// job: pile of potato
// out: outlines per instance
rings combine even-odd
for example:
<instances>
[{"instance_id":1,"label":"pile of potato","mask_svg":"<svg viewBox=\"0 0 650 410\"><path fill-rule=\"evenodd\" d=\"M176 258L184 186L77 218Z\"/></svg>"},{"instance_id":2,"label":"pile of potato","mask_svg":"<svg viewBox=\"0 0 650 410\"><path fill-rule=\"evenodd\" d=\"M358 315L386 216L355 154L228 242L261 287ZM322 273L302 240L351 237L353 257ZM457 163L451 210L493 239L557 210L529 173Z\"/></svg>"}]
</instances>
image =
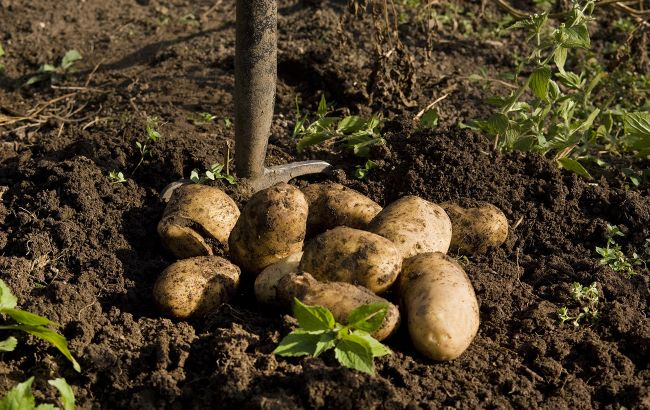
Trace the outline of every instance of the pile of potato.
<instances>
[{"instance_id":1,"label":"pile of potato","mask_svg":"<svg viewBox=\"0 0 650 410\"><path fill-rule=\"evenodd\" d=\"M349 312L362 305L378 302L387 303L389 307L383 326L372 335L381 341L394 333L400 323L400 314L405 316L412 342L418 351L434 360L450 360L456 358L468 347L478 331L479 321L478 303L471 282L461 266L445 253L449 250L465 254L483 253L502 244L508 235L508 221L499 209L489 204L467 210L453 203L437 205L416 196L403 197L384 208L360 193L336 183L311 184L302 189L282 183L255 194L240 212L233 200L217 188L200 185L184 185L174 191L158 227L163 245L180 260L162 272L154 287L154 298L161 309L171 316L182 318L208 313L234 296L243 270L243 283L254 282L254 292L259 303L290 309L294 297L309 305L320 305L330 309L337 321L344 323ZM230 261L214 255L214 245L227 249ZM393 289L397 305L379 295Z\"/></svg>"}]
</instances>

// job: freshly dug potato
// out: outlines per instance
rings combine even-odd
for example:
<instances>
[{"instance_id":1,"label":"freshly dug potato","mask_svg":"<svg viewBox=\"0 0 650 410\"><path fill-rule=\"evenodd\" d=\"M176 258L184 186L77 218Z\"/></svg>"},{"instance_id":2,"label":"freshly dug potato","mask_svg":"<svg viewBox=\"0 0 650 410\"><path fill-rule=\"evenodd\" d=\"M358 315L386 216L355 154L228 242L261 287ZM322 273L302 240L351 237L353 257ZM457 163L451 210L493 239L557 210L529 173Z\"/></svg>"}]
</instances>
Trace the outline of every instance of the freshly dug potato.
<instances>
[{"instance_id":1,"label":"freshly dug potato","mask_svg":"<svg viewBox=\"0 0 650 410\"><path fill-rule=\"evenodd\" d=\"M305 236L308 211L308 205L304 195L298 188L285 183L279 183L267 189L257 192L246 205L229 238L230 254L233 261L244 270L256 275L264 268L292 254L302 250Z\"/></svg>"},{"instance_id":2,"label":"freshly dug potato","mask_svg":"<svg viewBox=\"0 0 650 410\"><path fill-rule=\"evenodd\" d=\"M488 203L481 203L480 206L471 208L463 208L456 204L452 203L443 203L441 205L448 215L452 223L452 236L450 249L455 252L466 254L481 254L485 253L490 249L497 248L506 241L508 233L508 220L500 209L493 205Z\"/></svg>"},{"instance_id":3,"label":"freshly dug potato","mask_svg":"<svg viewBox=\"0 0 650 410\"><path fill-rule=\"evenodd\" d=\"M303 252L297 252L265 268L257 277L254 284L255 295L258 302L266 304L277 304L276 288L279 281L286 275L292 273L299 272L298 267L303 254Z\"/></svg>"},{"instance_id":4,"label":"freshly dug potato","mask_svg":"<svg viewBox=\"0 0 650 410\"><path fill-rule=\"evenodd\" d=\"M234 294L239 283L240 269L227 260L217 256L200 256L187 259L180 260L171 265L161 273L154 286L153 292L155 301L161 310L174 317L183 318L205 314L215 309L221 304L228 301Z\"/></svg>"},{"instance_id":5,"label":"freshly dug potato","mask_svg":"<svg viewBox=\"0 0 650 410\"><path fill-rule=\"evenodd\" d=\"M452 233L451 221L443 209L438 205L415 196L406 196L386 206L370 223L368 230L384 237L392 241L400 251L402 256L406 258L425 252L447 252L451 241Z\"/></svg>"},{"instance_id":6,"label":"freshly dug potato","mask_svg":"<svg viewBox=\"0 0 650 410\"><path fill-rule=\"evenodd\" d=\"M323 281L335 281L346 282L363 286L376 293L380 293L386 290L394 283L398 276L402 265L402 258L399 251L391 241L373 233L347 227L337 227L319 235L308 242L305 246L303 256L299 266L300 270L311 273L316 279Z\"/></svg>"},{"instance_id":7,"label":"freshly dug potato","mask_svg":"<svg viewBox=\"0 0 650 410\"><path fill-rule=\"evenodd\" d=\"M186 258L194 256L213 255L213 249L208 241L215 240L226 246L228 245L228 238L240 214L239 210L235 202L225 193L218 188L196 184L189 184L178 187L175 191L166 207L157 229L164 246L178 258Z\"/></svg>"},{"instance_id":8,"label":"freshly dug potato","mask_svg":"<svg viewBox=\"0 0 650 410\"><path fill-rule=\"evenodd\" d=\"M308 235L314 235L339 226L346 226L358 229L365 229L374 216L381 211L382 207L361 193L337 183L320 183L307 186L301 190L305 195L309 204L309 212L307 224Z\"/></svg>"},{"instance_id":9,"label":"freshly dug potato","mask_svg":"<svg viewBox=\"0 0 650 410\"><path fill-rule=\"evenodd\" d=\"M320 282L308 273L304 272L288 273L280 279L276 288L276 300L287 308L292 306L294 297L309 305L317 305L325 307L331 311L336 321L345 325L349 313L360 306L372 303L388 303L388 310L381 327L372 334L374 338L381 341L390 336L398 328L400 321L399 309L394 305L363 287L343 282Z\"/></svg>"},{"instance_id":10,"label":"freshly dug potato","mask_svg":"<svg viewBox=\"0 0 650 410\"><path fill-rule=\"evenodd\" d=\"M456 261L440 252L420 254L406 260L400 278L400 294L403 311L407 318L409 332L415 348L424 355L433 359L442 361L455 359L465 351L477 333L479 324L479 312L478 303L471 283L463 269Z\"/></svg>"}]
</instances>

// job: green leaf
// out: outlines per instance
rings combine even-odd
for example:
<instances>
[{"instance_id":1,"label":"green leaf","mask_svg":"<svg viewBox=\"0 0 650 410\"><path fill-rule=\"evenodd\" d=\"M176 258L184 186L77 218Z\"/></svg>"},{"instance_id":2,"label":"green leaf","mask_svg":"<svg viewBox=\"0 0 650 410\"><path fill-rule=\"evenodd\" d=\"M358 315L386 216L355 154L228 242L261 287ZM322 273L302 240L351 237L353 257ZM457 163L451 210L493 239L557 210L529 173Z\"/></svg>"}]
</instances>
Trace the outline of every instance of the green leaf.
<instances>
[{"instance_id":1,"label":"green leaf","mask_svg":"<svg viewBox=\"0 0 650 410\"><path fill-rule=\"evenodd\" d=\"M49 380L48 383L53 386L59 391L60 395L60 399L63 405L64 410L75 410L75 400L73 391L71 387L64 378L58 378L53 380Z\"/></svg>"},{"instance_id":2,"label":"green leaf","mask_svg":"<svg viewBox=\"0 0 650 410\"><path fill-rule=\"evenodd\" d=\"M631 149L643 152L650 151L650 112L637 112L633 113L627 113L623 116L624 128L626 135L626 143Z\"/></svg>"},{"instance_id":3,"label":"green leaf","mask_svg":"<svg viewBox=\"0 0 650 410\"><path fill-rule=\"evenodd\" d=\"M329 331L321 334L315 346L313 354L314 357L318 357L322 353L335 347L337 339L337 333L333 331Z\"/></svg>"},{"instance_id":4,"label":"green leaf","mask_svg":"<svg viewBox=\"0 0 650 410\"><path fill-rule=\"evenodd\" d=\"M325 116L327 113L327 103L324 94L321 94L321 96L317 110L317 115L320 116Z\"/></svg>"},{"instance_id":5,"label":"green leaf","mask_svg":"<svg viewBox=\"0 0 650 410\"><path fill-rule=\"evenodd\" d=\"M76 50L72 49L72 50L67 51L62 60L61 65L61 69L65 70L69 69L75 62L82 59L82 57L80 53Z\"/></svg>"},{"instance_id":6,"label":"green leaf","mask_svg":"<svg viewBox=\"0 0 650 410\"><path fill-rule=\"evenodd\" d=\"M422 128L434 129L437 127L439 118L437 110L434 108L428 110L421 116L419 124Z\"/></svg>"},{"instance_id":7,"label":"green leaf","mask_svg":"<svg viewBox=\"0 0 650 410\"><path fill-rule=\"evenodd\" d=\"M386 346L372 337L369 333L359 330L353 330L352 334L360 337L366 340L370 346L373 357L380 357L392 354L392 351Z\"/></svg>"},{"instance_id":8,"label":"green leaf","mask_svg":"<svg viewBox=\"0 0 650 410\"><path fill-rule=\"evenodd\" d=\"M294 302L293 311L294 317L298 320L300 328L309 331L316 331L333 329L335 325L335 320L331 312L327 309L321 306L309 306L304 304L296 298L294 298Z\"/></svg>"},{"instance_id":9,"label":"green leaf","mask_svg":"<svg viewBox=\"0 0 650 410\"><path fill-rule=\"evenodd\" d=\"M4 313L8 315L17 322L24 325L36 326L47 325L54 325L59 326L57 323L53 322L46 318L29 312L18 309L2 309L0 312Z\"/></svg>"},{"instance_id":10,"label":"green leaf","mask_svg":"<svg viewBox=\"0 0 650 410\"><path fill-rule=\"evenodd\" d=\"M562 29L562 46L569 48L582 48L586 49L590 48L590 39L588 29L585 23L570 27L565 27Z\"/></svg>"},{"instance_id":11,"label":"green leaf","mask_svg":"<svg viewBox=\"0 0 650 410\"><path fill-rule=\"evenodd\" d=\"M6 352L10 352L14 350L17 345L17 340L15 337L11 336L4 340L5 341L0 341L0 351Z\"/></svg>"},{"instance_id":12,"label":"green leaf","mask_svg":"<svg viewBox=\"0 0 650 410\"><path fill-rule=\"evenodd\" d=\"M487 126L490 131L494 134L502 134L508 129L509 123L508 117L504 114L500 113L496 113L492 115L487 119Z\"/></svg>"},{"instance_id":13,"label":"green leaf","mask_svg":"<svg viewBox=\"0 0 650 410\"><path fill-rule=\"evenodd\" d=\"M0 409L5 410L30 410L35 408L35 399L32 393L31 388L34 378L32 375L28 380L13 387L0 401Z\"/></svg>"},{"instance_id":14,"label":"green leaf","mask_svg":"<svg viewBox=\"0 0 650 410\"><path fill-rule=\"evenodd\" d=\"M368 159L364 165L364 166L357 165L354 171L354 177L358 179L364 179L367 175L369 171L377 166L377 164L372 160Z\"/></svg>"},{"instance_id":15,"label":"green leaf","mask_svg":"<svg viewBox=\"0 0 650 410\"><path fill-rule=\"evenodd\" d=\"M545 65L546 66L541 66L535 69L532 73L529 80L529 85L534 95L543 101L547 101L548 97L548 91L549 83L551 76L551 71L549 67Z\"/></svg>"},{"instance_id":16,"label":"green leaf","mask_svg":"<svg viewBox=\"0 0 650 410\"><path fill-rule=\"evenodd\" d=\"M380 328L388 311L388 305L384 303L371 303L359 307L350 312L347 318L347 326L353 329L362 330L368 332L372 332Z\"/></svg>"},{"instance_id":17,"label":"green leaf","mask_svg":"<svg viewBox=\"0 0 650 410\"><path fill-rule=\"evenodd\" d=\"M558 85L555 81L551 80L549 82L549 87L548 92L549 90L549 96L551 101L555 101L561 94L561 90L560 90Z\"/></svg>"},{"instance_id":18,"label":"green leaf","mask_svg":"<svg viewBox=\"0 0 650 410\"><path fill-rule=\"evenodd\" d=\"M9 309L13 309L17 304L17 297L13 293L7 284L0 278L0 310Z\"/></svg>"},{"instance_id":19,"label":"green leaf","mask_svg":"<svg viewBox=\"0 0 650 410\"><path fill-rule=\"evenodd\" d=\"M339 122L337 126L337 132L340 132L344 134L349 134L358 131L362 129L366 126L367 122L366 120L358 116L349 116L342 118Z\"/></svg>"},{"instance_id":20,"label":"green leaf","mask_svg":"<svg viewBox=\"0 0 650 410\"><path fill-rule=\"evenodd\" d=\"M335 348L335 356L341 365L372 375L374 375L374 364L372 350L368 342L363 338L354 334L350 334L338 342Z\"/></svg>"},{"instance_id":21,"label":"green leaf","mask_svg":"<svg viewBox=\"0 0 650 410\"><path fill-rule=\"evenodd\" d=\"M564 74L565 72L564 67L566 62L567 56L567 48L560 46L558 46L554 53L554 61L559 71Z\"/></svg>"},{"instance_id":22,"label":"green leaf","mask_svg":"<svg viewBox=\"0 0 650 410\"><path fill-rule=\"evenodd\" d=\"M324 332L307 332L301 329L296 329L283 338L280 343L272 353L282 356L288 356L292 357L297 356L314 355L321 337Z\"/></svg>"},{"instance_id":23,"label":"green leaf","mask_svg":"<svg viewBox=\"0 0 650 410\"><path fill-rule=\"evenodd\" d=\"M80 365L71 354L69 350L66 338L62 335L46 327L42 326L18 325L9 325L7 326L0 326L0 329L13 330L19 330L24 331L52 344L55 347L67 358L72 362L74 369L78 372L80 372Z\"/></svg>"},{"instance_id":24,"label":"green leaf","mask_svg":"<svg viewBox=\"0 0 650 410\"><path fill-rule=\"evenodd\" d=\"M558 161L561 167L577 174L586 178L590 179L592 178L588 171L577 161L573 159L568 157L564 157L559 159Z\"/></svg>"}]
</instances>

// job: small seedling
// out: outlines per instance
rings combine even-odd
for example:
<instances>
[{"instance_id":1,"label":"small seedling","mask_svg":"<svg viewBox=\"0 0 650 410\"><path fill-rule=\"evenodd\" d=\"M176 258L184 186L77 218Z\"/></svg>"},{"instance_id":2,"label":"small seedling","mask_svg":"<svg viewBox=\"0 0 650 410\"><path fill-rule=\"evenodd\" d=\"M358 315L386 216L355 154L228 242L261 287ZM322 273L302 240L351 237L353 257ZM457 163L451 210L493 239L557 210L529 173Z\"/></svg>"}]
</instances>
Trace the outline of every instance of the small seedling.
<instances>
[{"instance_id":1,"label":"small seedling","mask_svg":"<svg viewBox=\"0 0 650 410\"><path fill-rule=\"evenodd\" d=\"M366 162L363 166L359 165L357 165L354 171L354 177L361 180L365 178L370 170L376 167L377 165L374 161L369 159Z\"/></svg>"},{"instance_id":2,"label":"small seedling","mask_svg":"<svg viewBox=\"0 0 650 410\"><path fill-rule=\"evenodd\" d=\"M68 348L67 341L64 336L49 328L48 326L60 327L60 325L45 318L17 308L17 299L8 286L4 281L0 279L0 313L8 316L13 319L16 323L7 325L0 325L0 330L17 330L26 332L50 343L60 351L67 359L71 361L75 370L80 372L80 366L71 354ZM12 336L0 342L0 351L10 352L14 350L17 344L17 339Z\"/></svg>"},{"instance_id":3,"label":"small seedling","mask_svg":"<svg viewBox=\"0 0 650 410\"><path fill-rule=\"evenodd\" d=\"M111 170L108 174L108 178L111 183L113 184L126 182L126 178L125 180L123 173L121 171Z\"/></svg>"},{"instance_id":4,"label":"small seedling","mask_svg":"<svg viewBox=\"0 0 650 410\"><path fill-rule=\"evenodd\" d=\"M159 132L155 129L158 127L158 117L149 117L147 119L145 131L146 131L146 138L144 142L136 141L135 145L136 145L140 154L140 159L133 171L132 174L140 167L144 160L146 156L151 155L151 145L158 141L161 136Z\"/></svg>"},{"instance_id":5,"label":"small seedling","mask_svg":"<svg viewBox=\"0 0 650 410\"><path fill-rule=\"evenodd\" d=\"M58 83L62 81L68 73L73 72L73 67L77 61L81 60L82 58L81 54L76 50L73 49L66 52L58 66L51 64L43 64L39 69L37 74L29 78L25 84L27 86L49 79L50 79L51 83Z\"/></svg>"},{"instance_id":6,"label":"small seedling","mask_svg":"<svg viewBox=\"0 0 650 410\"><path fill-rule=\"evenodd\" d=\"M632 257L628 258L622 250L621 245L616 242L615 238L618 236L625 236L618 226L614 225L607 225L607 234L606 232L607 243L605 248L600 247L596 247L596 251L601 257L600 261L601 265L608 265L614 272L624 272L631 276L637 275L636 267L645 265L644 259L636 253L633 253ZM646 240L645 257L648 258L648 240Z\"/></svg>"},{"instance_id":7,"label":"small seedling","mask_svg":"<svg viewBox=\"0 0 650 410\"><path fill-rule=\"evenodd\" d=\"M345 148L351 150L356 155L362 157L368 157L370 146L385 143L379 132L380 120L375 115L368 118L357 116L347 116L343 117L329 116L330 111L325 98L322 94L316 114L316 120L309 123L307 114L301 116L298 104L296 102L297 118L293 133L293 137L297 139L297 148L300 153L308 147L330 141L340 144Z\"/></svg>"},{"instance_id":8,"label":"small seedling","mask_svg":"<svg viewBox=\"0 0 650 410\"><path fill-rule=\"evenodd\" d=\"M189 118L195 126L205 125L213 122L217 117L213 115L208 112L203 112L198 114L194 114Z\"/></svg>"},{"instance_id":9,"label":"small seedling","mask_svg":"<svg viewBox=\"0 0 650 410\"><path fill-rule=\"evenodd\" d=\"M420 119L418 124L419 128L435 129L438 125L439 118L437 110L435 108L431 108L424 112Z\"/></svg>"},{"instance_id":10,"label":"small seedling","mask_svg":"<svg viewBox=\"0 0 650 410\"><path fill-rule=\"evenodd\" d=\"M573 282L571 289L571 293L573 300L579 305L577 315L572 316L569 310L566 306L559 309L558 312L558 317L562 324L570 320L575 327L579 326L581 321L587 320L591 323L595 323L599 317L598 305L599 301L599 293L596 282L592 283L590 286L586 287L577 282Z\"/></svg>"},{"instance_id":11,"label":"small seedling","mask_svg":"<svg viewBox=\"0 0 650 410\"><path fill-rule=\"evenodd\" d=\"M364 305L352 311L348 316L347 320L348 324L344 326L336 322L331 312L326 308L319 306L308 306L294 298L293 314L299 322L299 327L283 338L273 353L282 356L311 356L316 357L325 352L333 349L335 358L342 365L374 376L374 358L392 354L391 350L373 338L370 334L381 326L388 309L388 305L379 303Z\"/></svg>"},{"instance_id":12,"label":"small seedling","mask_svg":"<svg viewBox=\"0 0 650 410\"><path fill-rule=\"evenodd\" d=\"M225 128L228 129L232 128L232 121L229 117L225 117L223 120Z\"/></svg>"},{"instance_id":13,"label":"small seedling","mask_svg":"<svg viewBox=\"0 0 650 410\"><path fill-rule=\"evenodd\" d=\"M0 401L0 409L13 410L57 410L60 408L50 404L42 404L36 405L36 401L32 392L32 384L35 378L31 376L28 380L13 387ZM59 393L59 399L63 406L63 410L75 410L75 397L72 389L63 377L52 380L48 380L48 384L56 388Z\"/></svg>"},{"instance_id":14,"label":"small seedling","mask_svg":"<svg viewBox=\"0 0 650 410\"><path fill-rule=\"evenodd\" d=\"M227 171L223 172L224 168L224 165L215 163L211 165L210 169L205 171L204 176L200 176L198 168L191 171L190 180L195 183L202 184L208 181L208 180L213 181L223 179L231 185L236 185L236 178Z\"/></svg>"}]
</instances>

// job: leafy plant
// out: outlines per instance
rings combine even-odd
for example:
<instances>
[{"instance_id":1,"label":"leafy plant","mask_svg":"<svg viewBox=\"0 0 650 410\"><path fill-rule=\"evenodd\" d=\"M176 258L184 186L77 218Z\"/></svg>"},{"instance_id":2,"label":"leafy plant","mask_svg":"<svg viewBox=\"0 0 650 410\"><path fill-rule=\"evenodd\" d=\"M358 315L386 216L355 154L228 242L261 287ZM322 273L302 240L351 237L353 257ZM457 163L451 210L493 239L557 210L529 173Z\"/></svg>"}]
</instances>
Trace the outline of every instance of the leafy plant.
<instances>
[{"instance_id":1,"label":"leafy plant","mask_svg":"<svg viewBox=\"0 0 650 410\"><path fill-rule=\"evenodd\" d=\"M34 378L33 376L26 381L15 386L0 400L0 409L7 410L57 410L59 408L51 404L42 404L36 405L36 401L32 393L32 385ZM64 378L58 378L53 380L49 380L48 384L55 387L59 393L59 398L62 404L64 410L75 410L75 400L73 391Z\"/></svg>"},{"instance_id":2,"label":"leafy plant","mask_svg":"<svg viewBox=\"0 0 650 410\"><path fill-rule=\"evenodd\" d=\"M134 173L140 167L144 160L146 156L151 155L151 145L155 143L160 139L161 135L156 129L158 126L158 117L148 117L146 123L145 132L146 130L146 138L144 142L136 141L135 144L140 154L140 159L138 163L134 169L132 173Z\"/></svg>"},{"instance_id":3,"label":"leafy plant","mask_svg":"<svg viewBox=\"0 0 650 410\"><path fill-rule=\"evenodd\" d=\"M283 338L273 353L282 356L303 356L307 355L317 357L328 350L334 350L334 356L341 365L369 374L374 375L374 358L384 356L392 353L388 348L373 338L370 334L381 326L388 309L387 305L378 303L361 306L350 313L347 319L348 325L337 324L330 310L320 306L308 306L294 298L293 314L299 322L299 327Z\"/></svg>"},{"instance_id":4,"label":"leafy plant","mask_svg":"<svg viewBox=\"0 0 650 410\"><path fill-rule=\"evenodd\" d=\"M376 167L378 165L372 160L368 159L364 165L363 166L359 165L357 165L355 169L353 174L355 178L360 179L365 179L365 178L370 170Z\"/></svg>"},{"instance_id":5,"label":"leafy plant","mask_svg":"<svg viewBox=\"0 0 650 410\"><path fill-rule=\"evenodd\" d=\"M625 236L618 226L607 225L607 243L605 248L600 247L596 247L596 252L601 255L600 264L607 265L615 272L624 272L631 276L637 275L636 267L641 266L645 266L645 262L642 256L638 255L637 252L633 253L632 258L628 258L622 250L621 245L616 242L615 238L618 236L622 237ZM646 239L646 245L644 253L646 258L650 259L650 250L648 247L650 243L650 239Z\"/></svg>"},{"instance_id":6,"label":"leafy plant","mask_svg":"<svg viewBox=\"0 0 650 410\"><path fill-rule=\"evenodd\" d=\"M202 113L190 115L190 119L193 124L197 126L212 123L217 117L213 115L208 112L200 112Z\"/></svg>"},{"instance_id":7,"label":"leafy plant","mask_svg":"<svg viewBox=\"0 0 650 410\"><path fill-rule=\"evenodd\" d=\"M58 66L51 64L43 64L39 69L37 74L31 77L26 81L25 85L28 86L45 80L50 79L51 83L60 83L65 77L65 76L73 71L73 66L82 58L81 54L76 50L72 49L66 52Z\"/></svg>"},{"instance_id":8,"label":"leafy plant","mask_svg":"<svg viewBox=\"0 0 650 410\"><path fill-rule=\"evenodd\" d=\"M213 181L223 179L231 185L236 184L236 178L227 171L223 174L224 165L216 163L211 165L210 169L205 171L204 176L200 176L198 168L191 171L190 180L195 183L199 184L203 184L209 180Z\"/></svg>"},{"instance_id":9,"label":"leafy plant","mask_svg":"<svg viewBox=\"0 0 650 410\"><path fill-rule=\"evenodd\" d=\"M553 158L559 166L589 179L590 175L584 165L584 161L592 161L601 166L608 164L598 157L603 153L615 154L629 153L639 158L647 158L650 153L650 112L633 111L634 102L622 106L620 102L630 98L630 87L623 87L619 83L629 84L638 81L622 70L609 73L592 58L578 57L575 72L566 68L567 59L580 49L587 55L591 45L587 24L591 17L595 1L576 2L563 22L555 27L550 27L548 12L537 14L516 22L510 28L526 30L528 40L534 39L534 48L530 56L522 61L513 77L516 82L525 73L524 78L507 97L492 97L487 100L499 110L486 119L473 121L469 126L483 131L493 137L495 147L502 151L522 150L536 152Z\"/></svg>"},{"instance_id":10,"label":"leafy plant","mask_svg":"<svg viewBox=\"0 0 650 410\"><path fill-rule=\"evenodd\" d=\"M121 171L111 170L108 174L108 178L110 182L114 184L117 183L122 183L126 182L126 180L122 172Z\"/></svg>"},{"instance_id":11,"label":"leafy plant","mask_svg":"<svg viewBox=\"0 0 650 410\"><path fill-rule=\"evenodd\" d=\"M592 323L596 322L599 317L598 305L599 301L599 293L596 282L592 283L590 286L586 287L577 282L573 282L571 290L571 294L574 301L579 305L578 310L575 316L571 315L569 310L567 307L563 307L558 310L558 316L562 324L570 320L571 320L574 326L579 326L581 320L587 320Z\"/></svg>"},{"instance_id":12,"label":"leafy plant","mask_svg":"<svg viewBox=\"0 0 650 410\"><path fill-rule=\"evenodd\" d=\"M312 122L308 122L309 114L301 115L298 105L296 122L293 132L293 137L297 139L297 148L300 153L308 147L330 141L349 149L356 155L362 157L367 157L371 146L377 144L383 144L384 140L379 133L380 120L375 116L368 118L357 116L329 116L330 112L325 98L322 94L316 113L316 119Z\"/></svg>"},{"instance_id":13,"label":"leafy plant","mask_svg":"<svg viewBox=\"0 0 650 410\"><path fill-rule=\"evenodd\" d=\"M5 282L0 279L0 313L8 316L16 322L16 324L0 325L0 330L13 330L24 331L50 343L60 351L67 359L71 361L75 370L80 372L80 366L71 354L68 348L67 341L64 336L49 328L48 326L58 327L58 324L38 315L16 308L17 303L17 299ZM10 352L14 350L17 345L17 339L12 336L0 342L0 351Z\"/></svg>"}]
</instances>

